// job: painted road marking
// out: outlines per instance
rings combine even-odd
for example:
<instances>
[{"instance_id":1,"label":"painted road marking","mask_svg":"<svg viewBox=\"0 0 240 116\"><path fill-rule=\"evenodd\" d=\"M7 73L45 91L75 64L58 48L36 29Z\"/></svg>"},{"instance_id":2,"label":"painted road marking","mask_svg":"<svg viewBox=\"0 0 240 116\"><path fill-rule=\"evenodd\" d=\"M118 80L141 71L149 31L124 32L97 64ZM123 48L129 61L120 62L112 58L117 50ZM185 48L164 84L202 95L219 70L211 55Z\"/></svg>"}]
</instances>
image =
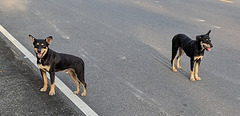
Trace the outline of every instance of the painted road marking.
<instances>
[{"instance_id":1,"label":"painted road marking","mask_svg":"<svg viewBox=\"0 0 240 116\"><path fill-rule=\"evenodd\" d=\"M206 22L206 20L202 19L195 19L196 21L201 22ZM222 28L220 26L213 25L211 26L218 29Z\"/></svg>"},{"instance_id":2,"label":"painted road marking","mask_svg":"<svg viewBox=\"0 0 240 116\"><path fill-rule=\"evenodd\" d=\"M213 25L214 28L220 29L221 27Z\"/></svg>"},{"instance_id":3,"label":"painted road marking","mask_svg":"<svg viewBox=\"0 0 240 116\"><path fill-rule=\"evenodd\" d=\"M55 85L70 99L84 114L88 116L98 116L98 114L92 110L89 106L76 95L74 94L73 93L56 75L55 80ZM6 36L22 53L37 67L37 63L36 63L37 61L35 56L28 50L17 40L1 25L0 26L0 32ZM49 73L48 75L48 80L49 78Z\"/></svg>"},{"instance_id":4,"label":"painted road marking","mask_svg":"<svg viewBox=\"0 0 240 116\"><path fill-rule=\"evenodd\" d=\"M235 2L228 0L218 0L220 1L228 3L232 3L231 4Z\"/></svg>"},{"instance_id":5,"label":"painted road marking","mask_svg":"<svg viewBox=\"0 0 240 116\"><path fill-rule=\"evenodd\" d=\"M201 22L205 22L205 20L201 19L197 19L197 21Z\"/></svg>"}]
</instances>

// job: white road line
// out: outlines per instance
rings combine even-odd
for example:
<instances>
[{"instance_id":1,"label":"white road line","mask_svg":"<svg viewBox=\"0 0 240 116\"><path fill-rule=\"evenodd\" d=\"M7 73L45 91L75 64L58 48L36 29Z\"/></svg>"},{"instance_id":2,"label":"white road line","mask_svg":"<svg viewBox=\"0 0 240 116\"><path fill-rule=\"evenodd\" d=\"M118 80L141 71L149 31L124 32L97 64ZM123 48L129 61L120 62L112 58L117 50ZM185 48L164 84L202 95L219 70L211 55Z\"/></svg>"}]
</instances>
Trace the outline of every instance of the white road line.
<instances>
[{"instance_id":1,"label":"white road line","mask_svg":"<svg viewBox=\"0 0 240 116\"><path fill-rule=\"evenodd\" d=\"M55 85L70 99L84 114L88 116L97 116L99 115L95 112L83 101L69 89L56 75L55 80ZM29 51L18 41L1 25L0 26L0 32L1 32L17 47L28 59L29 57L29 59L37 68L37 61L35 56ZM49 79L49 74L48 77Z\"/></svg>"},{"instance_id":2,"label":"white road line","mask_svg":"<svg viewBox=\"0 0 240 116\"><path fill-rule=\"evenodd\" d=\"M228 0L218 0L220 1L233 4L235 2Z\"/></svg>"},{"instance_id":3,"label":"white road line","mask_svg":"<svg viewBox=\"0 0 240 116\"><path fill-rule=\"evenodd\" d=\"M214 28L220 29L221 27L213 25Z\"/></svg>"},{"instance_id":4,"label":"white road line","mask_svg":"<svg viewBox=\"0 0 240 116\"><path fill-rule=\"evenodd\" d=\"M205 20L201 19L195 19L200 22L205 22Z\"/></svg>"}]
</instances>

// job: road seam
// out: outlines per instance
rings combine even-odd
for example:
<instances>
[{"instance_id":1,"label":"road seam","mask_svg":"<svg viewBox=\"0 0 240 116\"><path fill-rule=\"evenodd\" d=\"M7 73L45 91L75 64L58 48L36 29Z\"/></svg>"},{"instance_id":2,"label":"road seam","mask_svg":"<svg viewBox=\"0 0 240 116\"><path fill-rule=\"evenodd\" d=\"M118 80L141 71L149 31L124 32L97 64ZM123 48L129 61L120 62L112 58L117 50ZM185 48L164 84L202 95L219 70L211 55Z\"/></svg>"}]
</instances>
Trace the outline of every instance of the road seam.
<instances>
[{"instance_id":1,"label":"road seam","mask_svg":"<svg viewBox=\"0 0 240 116\"><path fill-rule=\"evenodd\" d=\"M55 77L55 83L56 87L58 87L65 95L66 96L87 116L98 116L98 114L94 111L83 101L68 88L56 75ZM27 58L37 67L36 61L37 63L36 57L28 50L17 40L1 25L0 26L0 32L13 43ZM48 75L47 74L49 80L49 73Z\"/></svg>"}]
</instances>

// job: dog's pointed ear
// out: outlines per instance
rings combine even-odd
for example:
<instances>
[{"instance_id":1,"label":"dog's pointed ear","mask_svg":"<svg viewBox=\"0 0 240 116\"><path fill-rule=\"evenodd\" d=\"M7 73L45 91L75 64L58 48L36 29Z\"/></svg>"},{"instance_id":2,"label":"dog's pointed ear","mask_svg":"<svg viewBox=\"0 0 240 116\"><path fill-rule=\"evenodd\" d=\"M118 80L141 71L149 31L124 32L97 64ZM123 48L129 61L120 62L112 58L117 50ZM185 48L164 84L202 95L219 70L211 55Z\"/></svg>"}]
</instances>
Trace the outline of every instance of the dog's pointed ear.
<instances>
[{"instance_id":1,"label":"dog's pointed ear","mask_svg":"<svg viewBox=\"0 0 240 116\"><path fill-rule=\"evenodd\" d=\"M50 36L45 39L48 44L50 45L53 39L52 36Z\"/></svg>"},{"instance_id":2,"label":"dog's pointed ear","mask_svg":"<svg viewBox=\"0 0 240 116\"><path fill-rule=\"evenodd\" d=\"M35 39L33 36L29 34L29 37L34 43Z\"/></svg>"},{"instance_id":3,"label":"dog's pointed ear","mask_svg":"<svg viewBox=\"0 0 240 116\"><path fill-rule=\"evenodd\" d=\"M210 36L211 30L209 30L207 34L208 35Z\"/></svg>"}]
</instances>

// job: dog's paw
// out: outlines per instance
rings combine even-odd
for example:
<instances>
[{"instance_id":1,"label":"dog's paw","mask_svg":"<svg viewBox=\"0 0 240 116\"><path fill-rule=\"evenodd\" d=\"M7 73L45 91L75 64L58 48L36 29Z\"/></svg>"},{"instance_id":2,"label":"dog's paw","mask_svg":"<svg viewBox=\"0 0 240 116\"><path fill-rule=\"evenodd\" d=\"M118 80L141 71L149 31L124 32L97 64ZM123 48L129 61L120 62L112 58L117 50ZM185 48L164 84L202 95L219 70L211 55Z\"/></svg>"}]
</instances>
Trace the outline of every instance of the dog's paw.
<instances>
[{"instance_id":1,"label":"dog's paw","mask_svg":"<svg viewBox=\"0 0 240 116\"><path fill-rule=\"evenodd\" d=\"M181 66L177 66L177 69L181 69Z\"/></svg>"},{"instance_id":2,"label":"dog's paw","mask_svg":"<svg viewBox=\"0 0 240 116\"><path fill-rule=\"evenodd\" d=\"M86 96L86 93L82 92L81 95L82 96Z\"/></svg>"},{"instance_id":3,"label":"dog's paw","mask_svg":"<svg viewBox=\"0 0 240 116\"><path fill-rule=\"evenodd\" d=\"M190 81L194 82L196 80L194 79L196 78L192 77L191 76Z\"/></svg>"},{"instance_id":4,"label":"dog's paw","mask_svg":"<svg viewBox=\"0 0 240 116\"><path fill-rule=\"evenodd\" d=\"M173 72L177 72L177 70L175 68L171 70L173 70Z\"/></svg>"},{"instance_id":5,"label":"dog's paw","mask_svg":"<svg viewBox=\"0 0 240 116\"><path fill-rule=\"evenodd\" d=\"M51 96L55 95L55 92L54 91L50 91L49 94Z\"/></svg>"},{"instance_id":6,"label":"dog's paw","mask_svg":"<svg viewBox=\"0 0 240 116\"><path fill-rule=\"evenodd\" d=\"M39 90L42 92L46 92L47 91L47 87L44 87Z\"/></svg>"},{"instance_id":7,"label":"dog's paw","mask_svg":"<svg viewBox=\"0 0 240 116\"><path fill-rule=\"evenodd\" d=\"M195 76L196 80L201 80L201 78L197 76L196 77Z\"/></svg>"},{"instance_id":8,"label":"dog's paw","mask_svg":"<svg viewBox=\"0 0 240 116\"><path fill-rule=\"evenodd\" d=\"M79 94L79 91L74 91L74 94L77 94L75 95Z\"/></svg>"}]
</instances>

